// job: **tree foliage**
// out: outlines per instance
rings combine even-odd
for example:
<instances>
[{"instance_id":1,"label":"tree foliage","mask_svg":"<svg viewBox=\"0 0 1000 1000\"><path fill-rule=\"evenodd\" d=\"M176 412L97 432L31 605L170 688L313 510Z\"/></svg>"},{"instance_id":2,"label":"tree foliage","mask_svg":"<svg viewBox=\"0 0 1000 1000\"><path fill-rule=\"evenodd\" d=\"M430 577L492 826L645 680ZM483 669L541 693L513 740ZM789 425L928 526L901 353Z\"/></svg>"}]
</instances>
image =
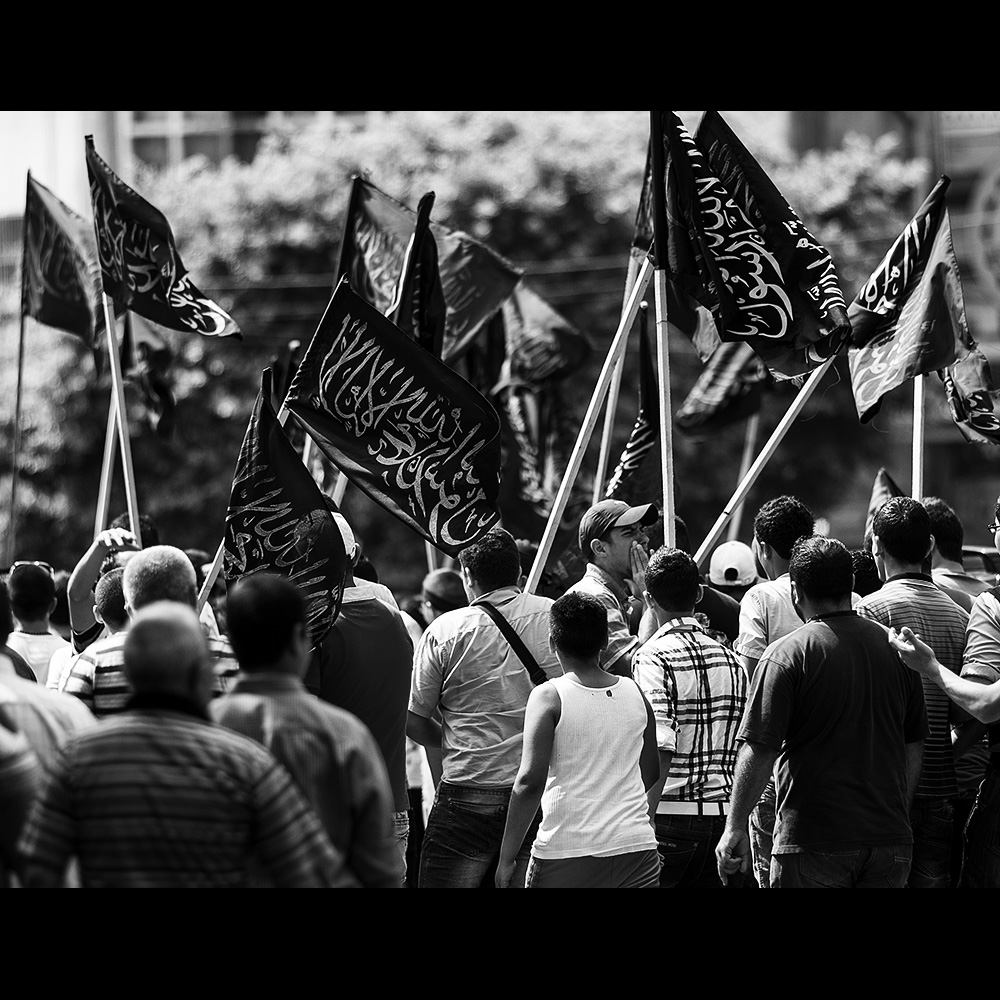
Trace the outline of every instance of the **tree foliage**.
<instances>
[{"instance_id":1,"label":"tree foliage","mask_svg":"<svg viewBox=\"0 0 1000 1000\"><path fill-rule=\"evenodd\" d=\"M156 518L166 541L214 551L221 535L231 476L263 366L272 362L290 340L308 341L330 296L351 176L360 172L393 197L412 206L428 189L437 192L433 219L470 233L527 269L529 282L590 337L597 349L568 392L580 421L617 322L648 133L648 112L395 112L364 130L313 128L267 136L252 163L189 161L172 171L139 177L135 186L170 218L187 266L201 286L235 316L247 336L244 344L171 335L178 430L165 442L139 419L133 419L132 443L141 508ZM26 391L20 528L16 553L70 566L87 545L92 531L109 391L107 373L98 379L82 344L29 323L31 369ZM851 139L838 151L795 159L785 150L756 142L751 119L732 112L731 121L820 240L832 250L850 296L910 216L914 194L924 195L923 164L899 161L890 143ZM849 390L829 380L808 409L757 488L761 495L790 490L819 505L836 499L857 456L881 448L881 440L858 427ZM743 427L735 427L706 440L675 435L677 499L695 541L706 531L735 484ZM350 490L346 506L376 564L393 585L416 587L424 570L424 553L418 538ZM675 409L697 376L698 364L688 344L672 345L672 392ZM637 350L627 360L616 426L616 449L624 442L634 417ZM762 432L772 428L792 397L786 388L775 392L765 407ZM658 471L651 459L638 489L659 493ZM10 364L2 375L4 398L14 400ZM4 409L3 433L10 440L13 405ZM6 323L5 344L17 339L15 316ZM10 450L0 460L6 499ZM124 508L124 492L117 486L113 513ZM138 399L130 395L129 415L139 414ZM586 461L596 464L596 439ZM681 113L692 125L698 113Z\"/></svg>"}]
</instances>

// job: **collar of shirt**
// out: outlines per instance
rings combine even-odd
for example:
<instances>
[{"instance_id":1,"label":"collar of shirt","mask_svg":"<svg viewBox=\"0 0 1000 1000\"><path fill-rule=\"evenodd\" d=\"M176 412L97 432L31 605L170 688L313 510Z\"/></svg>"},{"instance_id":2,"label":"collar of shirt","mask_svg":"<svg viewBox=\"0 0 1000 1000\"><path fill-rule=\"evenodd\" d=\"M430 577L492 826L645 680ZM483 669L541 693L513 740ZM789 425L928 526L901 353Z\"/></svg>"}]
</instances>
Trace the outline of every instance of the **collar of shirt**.
<instances>
[{"instance_id":1,"label":"collar of shirt","mask_svg":"<svg viewBox=\"0 0 1000 1000\"><path fill-rule=\"evenodd\" d=\"M485 601L495 606L502 606L521 593L520 588L514 585L499 588L495 590L482 595L471 602L473 606L478 602Z\"/></svg>"},{"instance_id":2,"label":"collar of shirt","mask_svg":"<svg viewBox=\"0 0 1000 1000\"><path fill-rule=\"evenodd\" d=\"M844 610L815 615L808 619L807 623L824 621L836 618L853 616L854 617L859 617L854 610Z\"/></svg>"},{"instance_id":3,"label":"collar of shirt","mask_svg":"<svg viewBox=\"0 0 1000 1000\"><path fill-rule=\"evenodd\" d=\"M668 634L674 634L682 632L703 632L705 631L697 619L691 616L683 616L666 621L656 632L652 638L662 637Z\"/></svg>"},{"instance_id":4,"label":"collar of shirt","mask_svg":"<svg viewBox=\"0 0 1000 1000\"><path fill-rule=\"evenodd\" d=\"M131 696L127 705L128 710L163 710L175 712L195 717L207 722L211 721L205 709L193 700L185 696L171 694L164 692L149 692L147 693L137 693Z\"/></svg>"},{"instance_id":5,"label":"collar of shirt","mask_svg":"<svg viewBox=\"0 0 1000 1000\"><path fill-rule=\"evenodd\" d=\"M899 580L914 580L923 581L933 585L933 580L930 575L922 573L904 572L889 577L885 582L887 584Z\"/></svg>"},{"instance_id":6,"label":"collar of shirt","mask_svg":"<svg viewBox=\"0 0 1000 1000\"><path fill-rule=\"evenodd\" d=\"M265 671L240 671L231 690L235 693L263 693L302 692L306 689L301 679L293 675L277 671Z\"/></svg>"},{"instance_id":7,"label":"collar of shirt","mask_svg":"<svg viewBox=\"0 0 1000 1000\"><path fill-rule=\"evenodd\" d=\"M612 593L623 608L627 609L629 604L629 596L618 582L600 567L593 563L588 563L585 575L601 583Z\"/></svg>"}]
</instances>

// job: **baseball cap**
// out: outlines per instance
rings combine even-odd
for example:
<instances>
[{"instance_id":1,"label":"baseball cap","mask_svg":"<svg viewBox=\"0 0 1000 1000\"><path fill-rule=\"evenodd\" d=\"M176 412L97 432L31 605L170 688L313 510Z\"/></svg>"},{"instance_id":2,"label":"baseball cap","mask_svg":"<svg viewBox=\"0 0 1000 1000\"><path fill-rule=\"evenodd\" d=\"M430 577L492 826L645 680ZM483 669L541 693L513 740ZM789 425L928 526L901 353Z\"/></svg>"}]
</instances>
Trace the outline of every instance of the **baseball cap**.
<instances>
[{"instance_id":1,"label":"baseball cap","mask_svg":"<svg viewBox=\"0 0 1000 1000\"><path fill-rule=\"evenodd\" d=\"M630 507L626 502L615 500L605 500L594 505L588 509L581 520L579 530L579 543L581 550L586 558L591 558L590 542L602 537L614 527L623 527L637 523L646 526L654 524L660 514L653 503Z\"/></svg>"},{"instance_id":2,"label":"baseball cap","mask_svg":"<svg viewBox=\"0 0 1000 1000\"><path fill-rule=\"evenodd\" d=\"M714 551L711 557L709 572L709 583L718 586L746 586L755 583L758 578L755 559L751 548L745 543L735 540L722 543Z\"/></svg>"}]
</instances>

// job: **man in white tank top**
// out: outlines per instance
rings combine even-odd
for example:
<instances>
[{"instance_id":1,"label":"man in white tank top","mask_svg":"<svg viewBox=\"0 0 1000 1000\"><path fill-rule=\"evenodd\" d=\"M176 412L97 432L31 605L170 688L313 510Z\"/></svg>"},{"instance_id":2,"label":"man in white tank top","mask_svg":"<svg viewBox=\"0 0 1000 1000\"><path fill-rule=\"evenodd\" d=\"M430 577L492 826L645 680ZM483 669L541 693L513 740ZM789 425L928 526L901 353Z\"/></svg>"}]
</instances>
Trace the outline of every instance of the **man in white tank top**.
<instances>
[{"instance_id":1,"label":"man in white tank top","mask_svg":"<svg viewBox=\"0 0 1000 1000\"><path fill-rule=\"evenodd\" d=\"M649 817L646 794L659 774L653 713L634 681L605 673L599 660L609 638L606 610L595 596L569 592L554 603L550 613L550 642L566 674L532 690L526 708L523 752L507 818L496 878L497 888L510 886L521 844L541 803L542 821L533 845L526 884L528 888L657 887L659 864L655 837Z\"/></svg>"}]
</instances>

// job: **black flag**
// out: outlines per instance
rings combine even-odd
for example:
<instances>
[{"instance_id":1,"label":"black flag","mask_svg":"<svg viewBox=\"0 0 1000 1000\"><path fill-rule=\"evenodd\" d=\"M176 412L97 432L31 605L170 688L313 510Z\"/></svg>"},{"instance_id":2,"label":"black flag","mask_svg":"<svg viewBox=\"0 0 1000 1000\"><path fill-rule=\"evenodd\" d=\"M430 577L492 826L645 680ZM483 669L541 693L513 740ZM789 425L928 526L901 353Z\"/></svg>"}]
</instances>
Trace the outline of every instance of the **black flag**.
<instances>
[{"instance_id":1,"label":"black flag","mask_svg":"<svg viewBox=\"0 0 1000 1000\"><path fill-rule=\"evenodd\" d=\"M317 647L339 614L347 563L342 537L326 501L286 437L271 406L271 369L263 370L261 389L252 413L235 472L225 531L225 574L228 585L258 572L269 572L287 578L299 588L307 601L310 642Z\"/></svg>"},{"instance_id":2,"label":"black flag","mask_svg":"<svg viewBox=\"0 0 1000 1000\"><path fill-rule=\"evenodd\" d=\"M452 556L482 536L500 519L496 508L500 475L500 423L494 408L475 388L401 332L390 320L352 291L347 281L341 281L293 380L285 403L327 456L365 493L441 550Z\"/></svg>"}]
</instances>

